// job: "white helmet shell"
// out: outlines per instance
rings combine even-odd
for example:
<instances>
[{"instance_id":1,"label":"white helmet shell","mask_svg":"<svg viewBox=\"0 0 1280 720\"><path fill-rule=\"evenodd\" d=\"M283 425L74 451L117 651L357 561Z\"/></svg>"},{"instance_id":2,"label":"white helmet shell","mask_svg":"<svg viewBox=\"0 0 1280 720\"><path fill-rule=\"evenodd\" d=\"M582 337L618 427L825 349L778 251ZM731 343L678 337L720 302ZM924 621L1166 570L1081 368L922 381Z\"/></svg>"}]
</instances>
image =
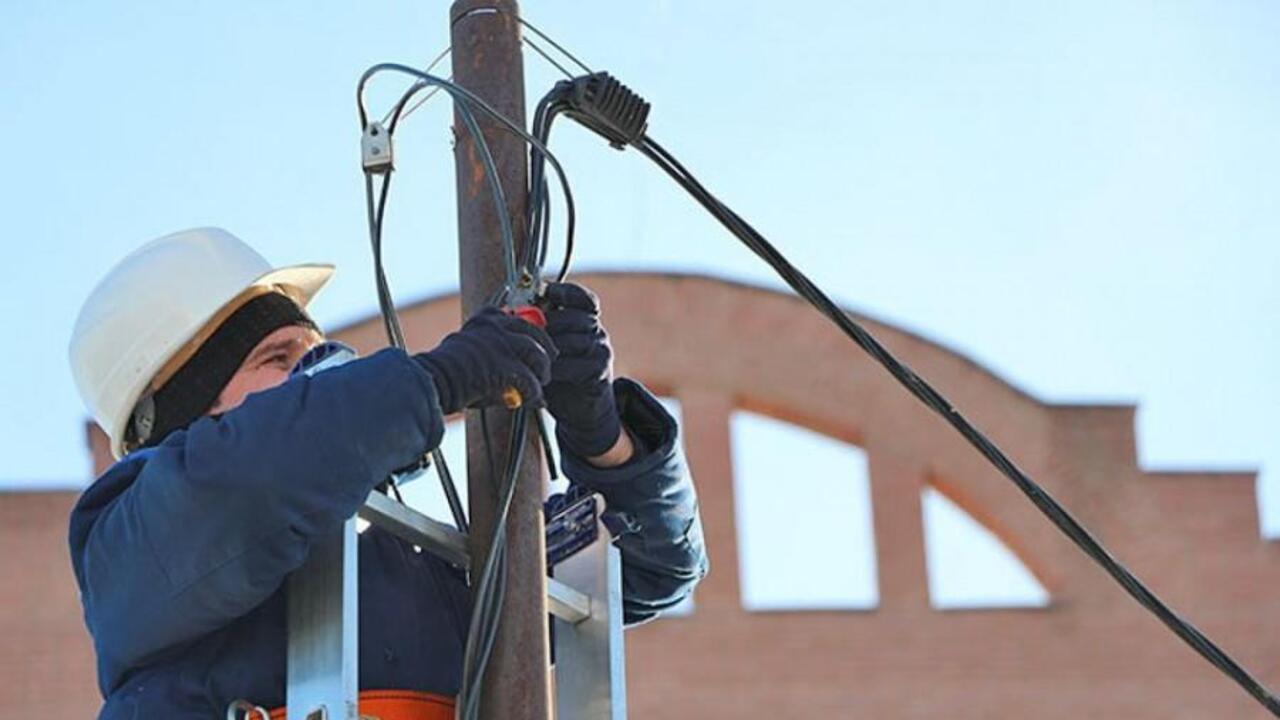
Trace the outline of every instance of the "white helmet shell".
<instances>
[{"instance_id":1,"label":"white helmet shell","mask_svg":"<svg viewBox=\"0 0 1280 720\"><path fill-rule=\"evenodd\" d=\"M84 303L76 321L69 348L70 366L79 392L90 414L109 436L114 456L122 457L125 431L137 402L158 373L233 301L257 289L286 293L304 308L331 277L333 265L311 264L276 269L240 239L220 228L199 228L176 233L151 241L124 258L99 282Z\"/></svg>"}]
</instances>

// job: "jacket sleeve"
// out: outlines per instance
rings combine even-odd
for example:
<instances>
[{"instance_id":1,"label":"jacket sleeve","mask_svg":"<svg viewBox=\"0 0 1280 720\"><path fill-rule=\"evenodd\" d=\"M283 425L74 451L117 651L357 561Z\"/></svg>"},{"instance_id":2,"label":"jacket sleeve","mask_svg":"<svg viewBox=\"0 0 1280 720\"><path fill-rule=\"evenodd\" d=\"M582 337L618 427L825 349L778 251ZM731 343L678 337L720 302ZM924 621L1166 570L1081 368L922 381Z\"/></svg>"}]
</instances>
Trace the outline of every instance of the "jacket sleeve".
<instances>
[{"instance_id":1,"label":"jacket sleeve","mask_svg":"<svg viewBox=\"0 0 1280 720\"><path fill-rule=\"evenodd\" d=\"M260 604L306 559L311 541L335 531L356 511L373 487L441 440L443 423L431 376L400 350L386 351L249 396L242 405L216 418L203 418L167 438L149 453L134 481L93 513L91 522L72 514L71 549L88 625L98 651L100 665L123 669L141 666L161 652L219 628Z\"/></svg>"},{"instance_id":2,"label":"jacket sleeve","mask_svg":"<svg viewBox=\"0 0 1280 720\"><path fill-rule=\"evenodd\" d=\"M638 441L636 455L621 467L601 469L561 448L563 473L574 483L603 494L607 508L602 519L613 533L622 558L624 620L628 624L643 622L680 603L709 570L695 490L682 453L677 423L655 398L637 382L620 378L614 382L614 390L623 423Z\"/></svg>"}]
</instances>

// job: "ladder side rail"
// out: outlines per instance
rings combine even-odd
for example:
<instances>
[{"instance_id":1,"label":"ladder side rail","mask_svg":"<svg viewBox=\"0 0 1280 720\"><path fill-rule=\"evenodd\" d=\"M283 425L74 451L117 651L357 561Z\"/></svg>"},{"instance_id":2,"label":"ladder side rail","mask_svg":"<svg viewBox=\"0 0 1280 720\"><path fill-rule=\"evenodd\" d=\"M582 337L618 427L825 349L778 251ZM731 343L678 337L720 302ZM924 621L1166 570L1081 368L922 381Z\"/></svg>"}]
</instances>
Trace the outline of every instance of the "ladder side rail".
<instances>
[{"instance_id":1,"label":"ladder side rail","mask_svg":"<svg viewBox=\"0 0 1280 720\"><path fill-rule=\"evenodd\" d=\"M346 520L338 532L315 543L304 565L292 573L287 581L287 683L286 690L287 720L358 720L358 537L355 517Z\"/></svg>"},{"instance_id":2,"label":"ladder side rail","mask_svg":"<svg viewBox=\"0 0 1280 720\"><path fill-rule=\"evenodd\" d=\"M555 579L590 597L590 615L577 623L557 618L554 636L555 652L556 717L560 720L626 720L625 666L620 553L613 545L608 530L599 523L597 538L592 544L556 565L554 571Z\"/></svg>"}]
</instances>

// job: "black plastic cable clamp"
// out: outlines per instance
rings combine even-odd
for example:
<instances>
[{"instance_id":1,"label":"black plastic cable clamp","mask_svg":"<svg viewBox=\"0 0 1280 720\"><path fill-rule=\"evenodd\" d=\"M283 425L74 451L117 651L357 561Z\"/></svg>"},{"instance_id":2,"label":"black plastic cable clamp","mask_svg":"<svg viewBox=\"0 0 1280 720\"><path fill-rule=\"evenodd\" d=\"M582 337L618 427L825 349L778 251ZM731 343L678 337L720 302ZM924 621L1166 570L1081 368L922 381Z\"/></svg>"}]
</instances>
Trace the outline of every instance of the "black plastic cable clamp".
<instances>
[{"instance_id":1,"label":"black plastic cable clamp","mask_svg":"<svg viewBox=\"0 0 1280 720\"><path fill-rule=\"evenodd\" d=\"M567 104L566 114L606 139L612 147L620 150L640 139L645 133L650 104L605 71L557 83L556 91Z\"/></svg>"}]
</instances>

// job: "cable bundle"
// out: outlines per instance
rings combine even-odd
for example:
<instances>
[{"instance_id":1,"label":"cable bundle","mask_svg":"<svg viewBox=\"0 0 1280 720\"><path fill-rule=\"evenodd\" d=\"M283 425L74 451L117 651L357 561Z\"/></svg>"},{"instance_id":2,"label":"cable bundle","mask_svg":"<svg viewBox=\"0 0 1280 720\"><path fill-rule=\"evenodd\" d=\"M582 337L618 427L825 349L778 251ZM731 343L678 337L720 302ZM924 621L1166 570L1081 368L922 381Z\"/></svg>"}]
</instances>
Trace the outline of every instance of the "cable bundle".
<instances>
[{"instance_id":1,"label":"cable bundle","mask_svg":"<svg viewBox=\"0 0 1280 720\"><path fill-rule=\"evenodd\" d=\"M703 186L677 159L643 131L643 117L637 126L635 111L644 101L624 97L630 91L605 73L597 73L561 82L548 94L567 114L620 149L620 141L629 135L619 128L631 128L636 139L629 143L664 171L739 240L777 273L793 290L826 317L902 384L908 391L952 426L985 458L1016 486L1045 516L1116 581L1133 598L1152 613L1190 647L1242 687L1272 713L1280 717L1280 700L1188 621L1180 617L1108 552L1105 547L1044 489L1015 465L1001 450L966 419L945 397L887 350L871 334L848 315L762 235Z\"/></svg>"},{"instance_id":2,"label":"cable bundle","mask_svg":"<svg viewBox=\"0 0 1280 720\"><path fill-rule=\"evenodd\" d=\"M589 74L558 83L537 105L530 136L465 89L403 65L383 64L370 69L360 80L361 93L367 78L386 69L413 75L420 80L398 103L388 132L393 132L407 99L422 86L435 85L453 95L460 119L474 137L492 187L502 225L508 284L494 301L501 303L526 273L536 279L547 258L551 213L544 165L549 159L558 175L566 203L566 250L558 280L566 275L574 246L575 214L568 183L558 162L546 149L552 123L559 114L567 114L620 149L631 144L664 171L749 249L768 264L786 283L888 371L909 392L951 425L985 458L1010 480L1046 517L1114 579L1131 596L1199 654L1243 688L1272 713L1280 718L1280 700L1188 621L1180 617L1118 561L1045 490L1023 472L940 393L887 350L747 222L705 188L673 155L646 133L649 104L607 74L593 72L548 37L521 19L524 24L573 60ZM525 408L516 412L506 468L499 489L500 513L489 555L476 590L474 612L468 638L459 711L460 718L476 718L485 665L491 652L505 591L505 527L528 420ZM503 194L489 150L471 112L473 105L530 144L529 202L526 216L527 240L524 252L517 258ZM372 177L366 183L379 301L392 343L403 343L381 262L381 224L390 172L388 168L379 201L374 205ZM530 44L565 74L570 75L536 45ZM361 125L368 127L361 100Z\"/></svg>"},{"instance_id":3,"label":"cable bundle","mask_svg":"<svg viewBox=\"0 0 1280 720\"><path fill-rule=\"evenodd\" d=\"M476 144L499 218L506 281L489 302L501 306L521 289L537 288L547 253L550 208L544 167L550 160L565 195L567 222L566 257L558 278L566 274L573 245L573 204L568 182L560 163L545 147L546 134L530 135L468 90L449 81L401 64L376 64L361 76L356 93L362 132L373 133L378 126L369 122L364 106L363 90L370 77L387 70L411 75L417 79L396 104L386 128L387 160L372 167L366 163L366 199L377 295L389 343L403 349L404 340L382 262L382 225L393 166L390 160L390 141L411 97L426 86L443 89L453 97L459 118ZM514 411L507 451L507 462L498 481L498 510L486 560L477 581L473 585L473 607L464 655L463 679L458 701L458 717L466 720L478 717L485 672L496 640L506 588L506 525L522 459L531 408L522 407ZM538 169L536 177L532 175L524 252L518 258L514 230L507 212L506 196L490 149L475 118L476 109L530 144L531 164ZM432 452L451 511L460 530L467 532L465 514L439 448ZM499 477L488 440L487 410L481 410L480 418L493 477ZM539 416L534 415L545 446L547 437ZM383 178L375 203L375 175Z\"/></svg>"}]
</instances>

